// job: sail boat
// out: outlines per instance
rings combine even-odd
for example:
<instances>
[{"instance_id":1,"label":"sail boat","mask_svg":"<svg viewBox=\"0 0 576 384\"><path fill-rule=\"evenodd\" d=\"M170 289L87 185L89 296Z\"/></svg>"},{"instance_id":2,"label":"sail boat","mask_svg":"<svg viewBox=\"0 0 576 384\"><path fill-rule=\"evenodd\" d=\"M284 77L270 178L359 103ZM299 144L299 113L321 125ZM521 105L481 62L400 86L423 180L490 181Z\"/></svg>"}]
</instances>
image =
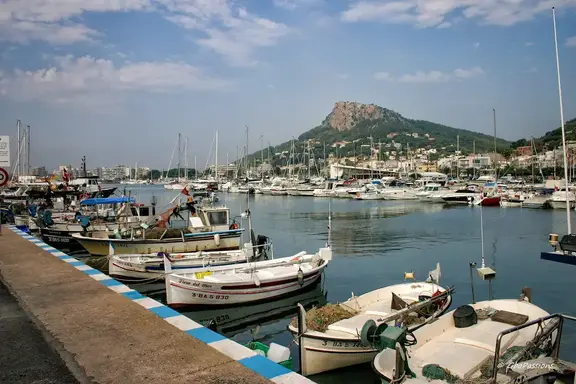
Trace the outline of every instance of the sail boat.
<instances>
[{"instance_id":1,"label":"sail boat","mask_svg":"<svg viewBox=\"0 0 576 384\"><path fill-rule=\"evenodd\" d=\"M576 257L574 257L576 247L572 244L576 244L576 235L571 234L571 220L570 209L571 207L569 199L570 197L568 179L568 166L566 146L566 138L563 108L563 104L559 58L557 37L555 11L553 7L553 17L554 33L556 57L558 88L560 111L564 168L566 208L567 222L567 234L563 236L562 240L558 241L558 234L549 234L549 242L555 251L551 252L541 252L541 259L554 261L576 265Z\"/></svg>"},{"instance_id":2,"label":"sail boat","mask_svg":"<svg viewBox=\"0 0 576 384\"><path fill-rule=\"evenodd\" d=\"M164 188L170 190L182 190L186 187L187 183L186 184L187 174L185 178L181 178L181 160L182 156L181 143L181 133L178 133L177 146L178 151L177 166L177 179L170 183L164 185ZM169 173L171 166L175 150L176 150L176 146L175 146L169 165L168 169L168 173ZM187 150L187 140L186 138L185 153Z\"/></svg>"}]
</instances>

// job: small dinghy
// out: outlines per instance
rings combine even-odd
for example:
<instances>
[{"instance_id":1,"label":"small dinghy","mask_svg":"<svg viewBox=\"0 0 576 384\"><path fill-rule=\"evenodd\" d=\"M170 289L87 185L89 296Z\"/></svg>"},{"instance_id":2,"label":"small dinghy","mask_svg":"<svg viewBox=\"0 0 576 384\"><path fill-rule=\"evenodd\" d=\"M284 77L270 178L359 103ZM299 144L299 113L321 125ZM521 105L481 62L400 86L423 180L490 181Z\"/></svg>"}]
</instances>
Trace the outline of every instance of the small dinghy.
<instances>
[{"instance_id":1,"label":"small dinghy","mask_svg":"<svg viewBox=\"0 0 576 384\"><path fill-rule=\"evenodd\" d=\"M166 292L167 304L173 307L179 307L193 305L233 305L266 300L303 290L317 281L333 256L329 247L321 249L313 255L302 252L294 256L240 265L220 266L195 269L189 269L174 271L170 260L164 258Z\"/></svg>"},{"instance_id":2,"label":"small dinghy","mask_svg":"<svg viewBox=\"0 0 576 384\"><path fill-rule=\"evenodd\" d=\"M306 376L341 368L370 362L379 351L368 343L361 343L362 326L369 320L379 324L405 324L411 331L418 328L447 311L451 304L452 289L446 289L438 285L440 270L439 266L429 274L434 277L425 282L409 282L385 287L348 300L340 304L332 305L306 312L301 307L297 323L293 322L287 328L294 335L301 352L301 373Z\"/></svg>"},{"instance_id":3,"label":"small dinghy","mask_svg":"<svg viewBox=\"0 0 576 384\"><path fill-rule=\"evenodd\" d=\"M431 323L413 332L403 327L377 327L373 324L367 323L362 331L363 340L382 350L373 360L373 368L385 384L396 383L424 384L432 380L439 380L453 383L460 379L481 383L490 379L495 355L500 356L499 364L516 355L546 327L547 323L535 321L541 326L522 327L530 322L549 315L546 311L531 303L524 296L519 299L490 300L462 306ZM514 332L508 332L511 327L518 327ZM546 346L537 353L545 353ZM548 336L552 338L552 332Z\"/></svg>"}]
</instances>

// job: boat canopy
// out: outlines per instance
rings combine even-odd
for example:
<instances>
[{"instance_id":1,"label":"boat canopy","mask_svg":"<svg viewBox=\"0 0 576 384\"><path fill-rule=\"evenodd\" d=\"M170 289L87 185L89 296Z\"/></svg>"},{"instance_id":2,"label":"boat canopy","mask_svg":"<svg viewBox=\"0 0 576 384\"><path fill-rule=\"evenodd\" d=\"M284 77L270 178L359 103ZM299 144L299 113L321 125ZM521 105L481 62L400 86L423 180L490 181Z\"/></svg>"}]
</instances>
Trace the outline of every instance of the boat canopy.
<instances>
[{"instance_id":1,"label":"boat canopy","mask_svg":"<svg viewBox=\"0 0 576 384\"><path fill-rule=\"evenodd\" d=\"M135 201L133 197L130 198L126 197L110 197L108 198L92 198L86 199L80 202L81 205L86 205L91 206L95 205L114 204L120 204L129 202L131 204L135 202Z\"/></svg>"}]
</instances>

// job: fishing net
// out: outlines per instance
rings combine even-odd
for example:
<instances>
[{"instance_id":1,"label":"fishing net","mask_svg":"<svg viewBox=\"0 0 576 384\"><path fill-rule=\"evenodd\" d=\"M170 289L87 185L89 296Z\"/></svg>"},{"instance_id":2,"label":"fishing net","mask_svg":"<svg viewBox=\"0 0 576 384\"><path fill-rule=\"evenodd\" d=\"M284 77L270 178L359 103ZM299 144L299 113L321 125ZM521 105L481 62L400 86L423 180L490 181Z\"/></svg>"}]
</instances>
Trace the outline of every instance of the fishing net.
<instances>
[{"instance_id":1,"label":"fishing net","mask_svg":"<svg viewBox=\"0 0 576 384\"><path fill-rule=\"evenodd\" d=\"M449 370L440 366L436 364L428 364L423 367L422 372L423 376L431 380L442 380L447 382L451 384L454 384L461 379L457 376L451 374Z\"/></svg>"},{"instance_id":2,"label":"fishing net","mask_svg":"<svg viewBox=\"0 0 576 384\"><path fill-rule=\"evenodd\" d=\"M336 322L350 318L356 315L358 313L348 311L337 304L328 304L319 308L313 308L306 313L306 324L308 329L320 332L325 332L328 328L328 326ZM297 318L294 318L291 323L295 327L299 326Z\"/></svg>"},{"instance_id":3,"label":"fishing net","mask_svg":"<svg viewBox=\"0 0 576 384\"><path fill-rule=\"evenodd\" d=\"M160 239L161 237L164 239L175 238L182 238L182 232L189 233L189 231L184 229L175 229L155 228L150 229L146 230L145 234L147 239ZM166 233L164 234L164 230Z\"/></svg>"}]
</instances>

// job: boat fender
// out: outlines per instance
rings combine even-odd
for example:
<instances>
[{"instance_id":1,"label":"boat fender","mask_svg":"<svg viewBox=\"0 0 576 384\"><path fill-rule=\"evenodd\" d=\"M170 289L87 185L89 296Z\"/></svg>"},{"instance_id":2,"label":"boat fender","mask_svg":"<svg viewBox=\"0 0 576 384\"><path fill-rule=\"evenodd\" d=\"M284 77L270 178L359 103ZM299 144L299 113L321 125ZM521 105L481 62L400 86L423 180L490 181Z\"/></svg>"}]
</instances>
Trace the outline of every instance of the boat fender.
<instances>
[{"instance_id":1,"label":"boat fender","mask_svg":"<svg viewBox=\"0 0 576 384\"><path fill-rule=\"evenodd\" d=\"M299 266L299 269L297 275L298 282L300 286L303 286L304 282L304 274L301 268Z\"/></svg>"},{"instance_id":2,"label":"boat fender","mask_svg":"<svg viewBox=\"0 0 576 384\"><path fill-rule=\"evenodd\" d=\"M230 230L234 230L238 229L238 224L236 223L232 223L229 228Z\"/></svg>"},{"instance_id":3,"label":"boat fender","mask_svg":"<svg viewBox=\"0 0 576 384\"><path fill-rule=\"evenodd\" d=\"M220 245L220 236L219 234L215 234L214 237L214 241L217 247L218 246Z\"/></svg>"},{"instance_id":4,"label":"boat fender","mask_svg":"<svg viewBox=\"0 0 576 384\"><path fill-rule=\"evenodd\" d=\"M254 274L254 282L257 287L260 287L261 283L260 279L258 278L257 274Z\"/></svg>"}]
</instances>

